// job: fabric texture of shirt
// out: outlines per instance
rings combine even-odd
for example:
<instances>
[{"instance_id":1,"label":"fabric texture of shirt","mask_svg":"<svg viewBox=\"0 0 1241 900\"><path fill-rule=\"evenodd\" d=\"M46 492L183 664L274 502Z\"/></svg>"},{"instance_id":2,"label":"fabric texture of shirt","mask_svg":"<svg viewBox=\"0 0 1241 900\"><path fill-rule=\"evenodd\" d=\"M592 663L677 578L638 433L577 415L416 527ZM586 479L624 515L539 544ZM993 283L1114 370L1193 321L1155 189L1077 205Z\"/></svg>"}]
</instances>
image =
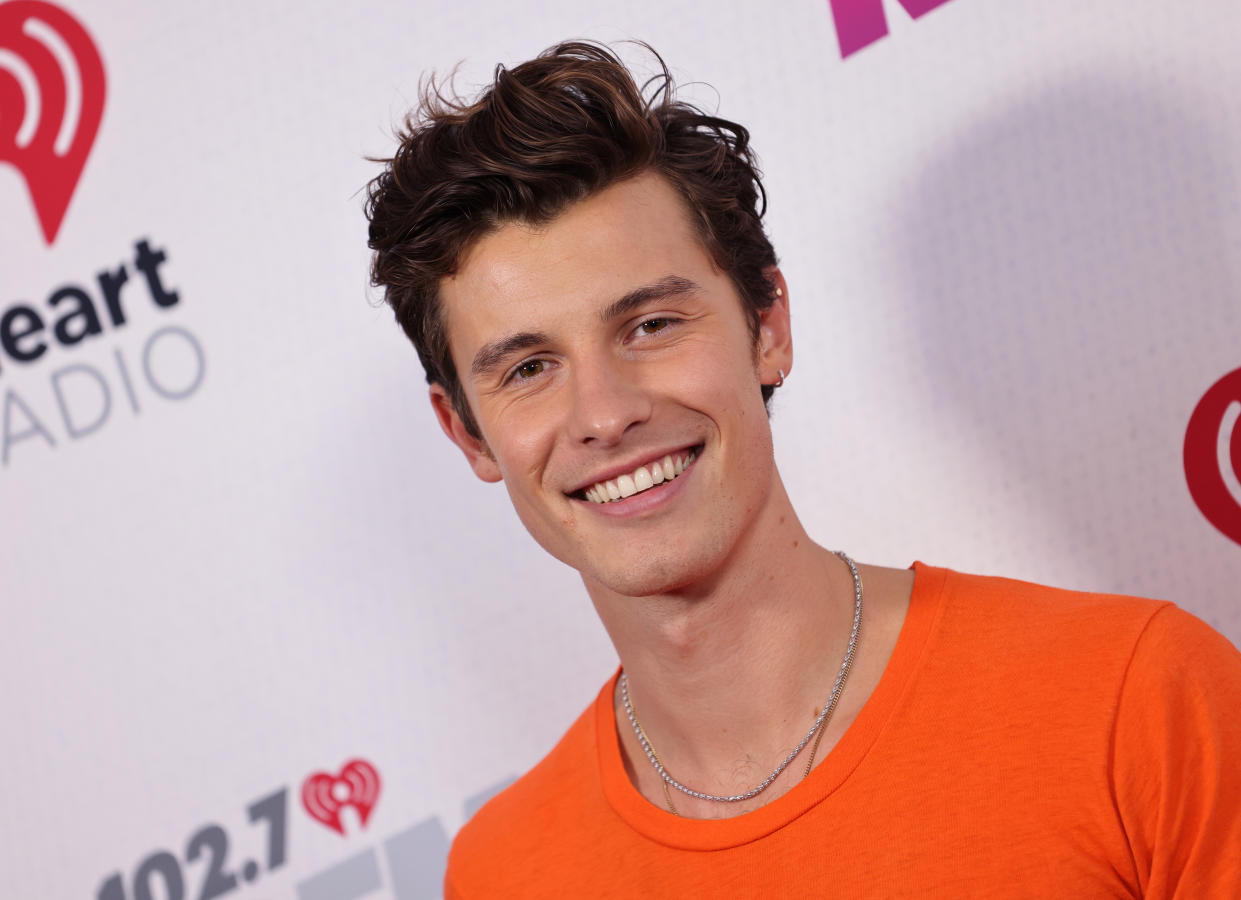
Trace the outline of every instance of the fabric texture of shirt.
<instances>
[{"instance_id":1,"label":"fabric texture of shirt","mask_svg":"<svg viewBox=\"0 0 1241 900\"><path fill-rule=\"evenodd\" d=\"M682 819L642 798L625 774L612 704L614 678L537 767L487 804L458 834L449 857L445 898L822 897L865 898L1236 898L1241 891L1241 654L1211 627L1171 604L1118 596L1069 592L1006 579L965 575L915 562L915 585L905 621L881 681L837 744L805 779L775 801L741 816L715 820Z\"/></svg>"}]
</instances>

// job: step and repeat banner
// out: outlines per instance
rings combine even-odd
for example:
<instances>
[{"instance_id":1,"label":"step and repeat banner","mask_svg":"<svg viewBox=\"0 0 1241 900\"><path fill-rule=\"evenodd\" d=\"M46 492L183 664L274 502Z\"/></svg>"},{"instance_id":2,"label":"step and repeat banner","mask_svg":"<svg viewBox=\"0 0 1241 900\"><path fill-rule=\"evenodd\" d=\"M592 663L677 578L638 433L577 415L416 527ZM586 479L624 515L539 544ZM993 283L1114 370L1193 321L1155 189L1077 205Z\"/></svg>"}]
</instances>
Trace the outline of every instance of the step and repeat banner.
<instances>
[{"instance_id":1,"label":"step and repeat banner","mask_svg":"<svg viewBox=\"0 0 1241 900\"><path fill-rule=\"evenodd\" d=\"M1225 0L1176 5L1148 0L788 0L775 6L695 0L500 2L107 2L0 2L0 760L0 896L94 900L437 898L450 837L484 800L542 757L617 663L576 575L545 555L522 530L501 487L479 483L434 423L417 357L368 281L363 192L427 74L453 71L463 94L560 39L647 40L665 57L689 99L750 127L767 178L770 231L790 286L798 364L772 406L778 461L795 503L818 542L882 565L926 562L1065 586L1169 598L1241 642L1241 57L1235 51L1241 11ZM613 44L642 73L652 64L639 46Z\"/></svg>"}]
</instances>

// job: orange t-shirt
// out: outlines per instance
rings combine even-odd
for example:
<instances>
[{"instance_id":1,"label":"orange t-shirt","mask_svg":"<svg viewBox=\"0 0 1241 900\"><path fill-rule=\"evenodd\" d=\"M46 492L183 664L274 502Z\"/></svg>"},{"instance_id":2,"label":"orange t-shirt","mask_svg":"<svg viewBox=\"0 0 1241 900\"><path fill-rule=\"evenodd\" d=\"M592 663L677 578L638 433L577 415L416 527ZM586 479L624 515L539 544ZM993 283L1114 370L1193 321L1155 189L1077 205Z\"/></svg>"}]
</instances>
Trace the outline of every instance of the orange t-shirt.
<instances>
[{"instance_id":1,"label":"orange t-shirt","mask_svg":"<svg viewBox=\"0 0 1241 900\"><path fill-rule=\"evenodd\" d=\"M1132 598L1069 592L1003 579L964 575L916 563L913 598L893 655L875 691L837 745L801 783L766 806L739 817L716 820L682 819L645 800L627 780L619 749L610 682L542 763L483 808L460 832L450 854L445 889L447 900L482 898L743 897L1241 898L1241 654L1215 630L1172 605Z\"/></svg>"}]
</instances>

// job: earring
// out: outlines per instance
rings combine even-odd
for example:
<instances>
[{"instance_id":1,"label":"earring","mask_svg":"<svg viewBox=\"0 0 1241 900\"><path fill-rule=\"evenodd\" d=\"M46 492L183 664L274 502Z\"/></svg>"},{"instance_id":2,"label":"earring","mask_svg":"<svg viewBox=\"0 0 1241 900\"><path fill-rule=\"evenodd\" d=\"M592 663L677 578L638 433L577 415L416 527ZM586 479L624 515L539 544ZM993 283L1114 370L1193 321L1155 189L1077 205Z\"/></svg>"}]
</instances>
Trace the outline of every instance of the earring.
<instances>
[{"instance_id":1,"label":"earring","mask_svg":"<svg viewBox=\"0 0 1241 900\"><path fill-rule=\"evenodd\" d=\"M775 297L779 297L783 296L783 291L781 288L777 287L775 290Z\"/></svg>"},{"instance_id":2,"label":"earring","mask_svg":"<svg viewBox=\"0 0 1241 900\"><path fill-rule=\"evenodd\" d=\"M784 374L782 369L778 369L778 373L779 377L777 382L771 387L778 388L782 386L784 382Z\"/></svg>"}]
</instances>

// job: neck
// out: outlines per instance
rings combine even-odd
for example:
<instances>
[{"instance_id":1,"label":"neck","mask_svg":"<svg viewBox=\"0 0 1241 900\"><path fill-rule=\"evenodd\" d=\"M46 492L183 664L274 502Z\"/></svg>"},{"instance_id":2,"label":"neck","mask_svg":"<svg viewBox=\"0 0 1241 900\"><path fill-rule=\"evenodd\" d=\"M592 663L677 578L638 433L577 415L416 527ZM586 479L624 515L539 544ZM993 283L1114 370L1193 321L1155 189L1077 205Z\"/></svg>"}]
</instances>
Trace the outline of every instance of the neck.
<instances>
[{"instance_id":1,"label":"neck","mask_svg":"<svg viewBox=\"0 0 1241 900\"><path fill-rule=\"evenodd\" d=\"M636 598L616 595L597 583L586 586L615 645L628 678L630 698L643 727L666 767L682 782L711 793L734 793L760 782L805 734L828 696L848 644L854 602L852 578L843 562L808 539L776 474L771 497L751 529L710 577L666 593ZM622 744L632 751L628 738L629 722L622 718Z\"/></svg>"}]
</instances>

